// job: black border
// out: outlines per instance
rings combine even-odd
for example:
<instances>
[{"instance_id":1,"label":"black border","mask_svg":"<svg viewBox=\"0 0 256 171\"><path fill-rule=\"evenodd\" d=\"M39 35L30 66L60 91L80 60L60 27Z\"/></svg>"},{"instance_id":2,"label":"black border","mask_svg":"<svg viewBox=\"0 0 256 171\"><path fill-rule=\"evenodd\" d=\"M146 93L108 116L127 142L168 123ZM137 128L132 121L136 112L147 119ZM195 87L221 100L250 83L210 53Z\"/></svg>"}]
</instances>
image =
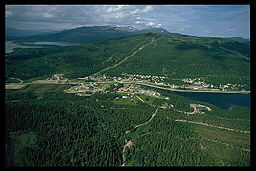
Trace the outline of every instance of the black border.
<instances>
[{"instance_id":1,"label":"black border","mask_svg":"<svg viewBox=\"0 0 256 171\"><path fill-rule=\"evenodd\" d=\"M250 133L251 131L251 165L248 167L238 167L241 168L256 168L256 162L255 145L256 141L255 134L256 126L255 107L254 109L255 95L254 91L255 89L255 76L254 72L255 54L255 37L256 39L255 30L256 30L255 25L256 19L255 15L256 7L256 0L168 0L141 0L89 0L91 1L86 0L82 0L78 1L74 0L70 1L64 0L51 0L47 1L31 0L4 0L3 6L1 4L2 21L6 22L5 21L5 5L23 5L27 4L36 5L42 5L46 4L53 5L94 5L92 4L99 5L117 4L140 5L148 4L155 5L250 5L250 48L251 46L250 54L250 58L251 62L250 65L251 73L250 77L251 83L251 125L250 123L251 128ZM1 111L2 115L5 108L4 102L5 98L4 91L5 93L5 62L2 55L2 60L0 60L1 64L1 87L3 91L1 91L1 100L3 101ZM2 148L1 157L2 161L1 166L5 166L5 117L1 117L1 142ZM2 51L0 52L5 52L5 41L6 40L2 39L2 47L1 45ZM5 28L3 23L2 28L2 36L5 37L4 32L5 34ZM212 167L215 168L222 168L220 167ZM235 168L233 167L226 167L229 168ZM184 168L190 168L189 166Z\"/></svg>"}]
</instances>

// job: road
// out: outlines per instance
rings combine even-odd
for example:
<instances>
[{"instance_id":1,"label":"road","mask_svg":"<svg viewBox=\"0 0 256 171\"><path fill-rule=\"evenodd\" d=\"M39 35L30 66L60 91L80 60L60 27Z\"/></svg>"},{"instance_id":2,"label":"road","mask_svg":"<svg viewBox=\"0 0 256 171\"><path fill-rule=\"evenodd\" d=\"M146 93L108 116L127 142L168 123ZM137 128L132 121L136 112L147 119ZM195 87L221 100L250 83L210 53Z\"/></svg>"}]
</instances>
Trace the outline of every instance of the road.
<instances>
[{"instance_id":1,"label":"road","mask_svg":"<svg viewBox=\"0 0 256 171\"><path fill-rule=\"evenodd\" d=\"M140 51L144 49L146 47L153 43L155 41L154 36L151 41L147 44L143 45L137 49L130 55L125 57L124 59L113 65L105 68L98 72L92 75L95 75L93 76L98 75L102 73L106 72L106 71L116 67L124 62L128 59L136 54Z\"/></svg>"},{"instance_id":2,"label":"road","mask_svg":"<svg viewBox=\"0 0 256 171\"><path fill-rule=\"evenodd\" d=\"M206 90L184 90L172 88L163 87L156 85L151 84L140 81L114 81L104 82L100 81L96 83L116 83L131 84L135 84L145 86L161 89L170 91L183 92L189 92L206 93L222 93L227 94L231 93L248 94L251 92L249 91L231 91L225 92L218 90L220 91Z\"/></svg>"},{"instance_id":3,"label":"road","mask_svg":"<svg viewBox=\"0 0 256 171\"><path fill-rule=\"evenodd\" d=\"M12 84L22 84L23 82L24 81L18 78L9 77L9 78L19 80L21 82L17 83L9 83Z\"/></svg>"},{"instance_id":4,"label":"road","mask_svg":"<svg viewBox=\"0 0 256 171\"><path fill-rule=\"evenodd\" d=\"M228 128L214 125L206 124L208 123L197 122L185 120L178 120L179 119L175 120L177 122L181 122L194 124L201 125L209 127L212 127L220 129L224 129L225 130L237 132L249 134L251 132L247 131L237 130L232 128Z\"/></svg>"},{"instance_id":5,"label":"road","mask_svg":"<svg viewBox=\"0 0 256 171\"><path fill-rule=\"evenodd\" d=\"M123 152L122 150L123 156L123 162L122 166L125 166L125 163L126 159L124 154L125 150L128 146L129 149L132 145L134 140L135 139L127 141L123 148ZM149 123L155 116L156 115L159 108L158 107L152 115L151 118L147 121L141 124L135 125L132 130L134 130L135 129ZM131 130L127 130L129 131L126 131L126 135L127 134L131 132Z\"/></svg>"},{"instance_id":6,"label":"road","mask_svg":"<svg viewBox=\"0 0 256 171\"><path fill-rule=\"evenodd\" d=\"M161 89L170 91L183 92L189 92L206 93L238 93L247 94L251 92L249 91L232 91L226 92L220 91L202 90L183 90L172 88L161 87L161 86L151 84L139 81L135 82L137 81L98 81L94 83L100 83L98 84L105 83L116 83L131 84L135 84L145 86ZM79 82L75 83L77 82L67 83L63 83L51 82L47 80L36 80L31 84L36 83L45 83L62 84L78 84ZM18 85L16 84L22 85L23 81L17 78L14 78L20 81L20 83L9 83L5 85ZM111 68L109 68L105 68L104 70L107 70ZM115 66L111 66L112 69ZM102 72L103 70L102 70L98 72ZM26 85L28 84L30 83L26 83ZM114 65L118 65L118 62L117 64Z\"/></svg>"}]
</instances>

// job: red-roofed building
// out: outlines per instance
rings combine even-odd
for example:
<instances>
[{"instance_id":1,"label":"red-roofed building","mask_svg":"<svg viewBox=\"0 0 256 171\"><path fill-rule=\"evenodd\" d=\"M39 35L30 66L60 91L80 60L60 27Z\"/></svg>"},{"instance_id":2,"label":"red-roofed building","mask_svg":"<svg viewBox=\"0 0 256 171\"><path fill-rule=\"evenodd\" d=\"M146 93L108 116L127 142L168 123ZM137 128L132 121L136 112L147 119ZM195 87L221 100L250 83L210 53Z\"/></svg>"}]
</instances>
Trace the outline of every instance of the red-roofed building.
<instances>
[{"instance_id":1,"label":"red-roofed building","mask_svg":"<svg viewBox=\"0 0 256 171\"><path fill-rule=\"evenodd\" d=\"M129 92L133 92L135 91L131 89L127 89L119 88L118 91Z\"/></svg>"}]
</instances>

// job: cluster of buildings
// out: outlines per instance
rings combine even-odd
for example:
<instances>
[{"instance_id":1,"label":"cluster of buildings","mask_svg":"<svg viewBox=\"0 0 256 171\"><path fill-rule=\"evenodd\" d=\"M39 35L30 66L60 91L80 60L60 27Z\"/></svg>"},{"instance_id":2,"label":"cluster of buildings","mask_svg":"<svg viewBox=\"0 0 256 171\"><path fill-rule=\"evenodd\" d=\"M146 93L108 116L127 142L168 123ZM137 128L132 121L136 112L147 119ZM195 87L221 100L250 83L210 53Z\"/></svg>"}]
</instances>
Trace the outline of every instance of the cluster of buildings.
<instances>
[{"instance_id":1,"label":"cluster of buildings","mask_svg":"<svg viewBox=\"0 0 256 171\"><path fill-rule=\"evenodd\" d=\"M77 78L79 79L77 80L86 80L99 81L99 79L95 77L88 76L88 77Z\"/></svg>"},{"instance_id":2,"label":"cluster of buildings","mask_svg":"<svg viewBox=\"0 0 256 171\"><path fill-rule=\"evenodd\" d=\"M192 112L185 112L188 114L194 114L198 113L199 114L203 114L204 113L203 110L211 111L212 110L208 107L200 104L190 104L190 108L193 108L195 110Z\"/></svg>"},{"instance_id":3,"label":"cluster of buildings","mask_svg":"<svg viewBox=\"0 0 256 171\"><path fill-rule=\"evenodd\" d=\"M132 93L136 91L132 89L119 88L118 91L121 92L131 92Z\"/></svg>"},{"instance_id":4,"label":"cluster of buildings","mask_svg":"<svg viewBox=\"0 0 256 171\"><path fill-rule=\"evenodd\" d=\"M183 82L188 84L189 85L184 85L183 88L192 89L196 90L200 89L213 88L214 86L210 84L205 83L201 78L196 78L194 79L188 78L184 79L182 79Z\"/></svg>"},{"instance_id":5,"label":"cluster of buildings","mask_svg":"<svg viewBox=\"0 0 256 171\"><path fill-rule=\"evenodd\" d=\"M63 76L65 74L53 74L52 76L44 80L37 80L32 82L35 83L52 83L57 84L55 83L62 84L73 84L71 81Z\"/></svg>"},{"instance_id":6,"label":"cluster of buildings","mask_svg":"<svg viewBox=\"0 0 256 171\"><path fill-rule=\"evenodd\" d=\"M152 90L145 90L141 89L136 92L139 94L143 94L148 96L159 97L160 97L160 93L157 92Z\"/></svg>"},{"instance_id":7,"label":"cluster of buildings","mask_svg":"<svg viewBox=\"0 0 256 171\"><path fill-rule=\"evenodd\" d=\"M70 88L66 90L62 90L66 93L75 93L81 96L86 96L91 95L97 92L102 92L106 89L104 88L99 86L99 84L94 82L89 82L91 83L79 83L78 85L70 87Z\"/></svg>"},{"instance_id":8,"label":"cluster of buildings","mask_svg":"<svg viewBox=\"0 0 256 171\"><path fill-rule=\"evenodd\" d=\"M225 85L219 85L219 89L222 89L220 90L225 91L225 89L237 90L240 89L246 85L236 84L227 84Z\"/></svg>"},{"instance_id":9,"label":"cluster of buildings","mask_svg":"<svg viewBox=\"0 0 256 171\"><path fill-rule=\"evenodd\" d=\"M117 92L133 93L134 94L143 94L148 96L159 97L160 95L161 94L157 92L152 90L146 90L142 89L139 85L129 84L125 84L124 87L118 89Z\"/></svg>"},{"instance_id":10,"label":"cluster of buildings","mask_svg":"<svg viewBox=\"0 0 256 171\"><path fill-rule=\"evenodd\" d=\"M240 89L246 85L235 84L231 84L229 83L225 85L219 85L215 86L211 84L208 84L203 81L203 79L199 78L192 79L190 78L185 78L187 79L182 79L183 82L189 84L187 85L183 85L183 87L182 88L198 90L200 89L201 90L211 89L212 90L217 90L226 91L227 89L236 90Z\"/></svg>"},{"instance_id":11,"label":"cluster of buildings","mask_svg":"<svg viewBox=\"0 0 256 171\"><path fill-rule=\"evenodd\" d=\"M136 74L132 74L122 73L122 76L126 77L124 78L129 80L132 81L136 81L141 80L150 82L155 83L159 83L164 84L165 78L164 76L156 76L148 75Z\"/></svg>"}]
</instances>

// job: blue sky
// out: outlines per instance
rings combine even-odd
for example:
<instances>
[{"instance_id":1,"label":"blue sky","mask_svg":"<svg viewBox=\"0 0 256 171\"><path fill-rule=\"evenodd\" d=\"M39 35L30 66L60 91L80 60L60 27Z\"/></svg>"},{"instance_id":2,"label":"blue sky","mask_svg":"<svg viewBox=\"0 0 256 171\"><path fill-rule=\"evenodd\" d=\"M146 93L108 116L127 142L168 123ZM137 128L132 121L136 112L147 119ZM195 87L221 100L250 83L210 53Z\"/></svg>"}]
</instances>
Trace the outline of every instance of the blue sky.
<instances>
[{"instance_id":1,"label":"blue sky","mask_svg":"<svg viewBox=\"0 0 256 171\"><path fill-rule=\"evenodd\" d=\"M170 32L196 36L223 37L250 37L250 5L5 5L5 23L7 27L11 27L19 29L24 29L29 30L40 29L61 30L84 26L105 25L118 25L122 26L126 25L130 25L140 29L148 27L159 27L164 28Z\"/></svg>"}]
</instances>

